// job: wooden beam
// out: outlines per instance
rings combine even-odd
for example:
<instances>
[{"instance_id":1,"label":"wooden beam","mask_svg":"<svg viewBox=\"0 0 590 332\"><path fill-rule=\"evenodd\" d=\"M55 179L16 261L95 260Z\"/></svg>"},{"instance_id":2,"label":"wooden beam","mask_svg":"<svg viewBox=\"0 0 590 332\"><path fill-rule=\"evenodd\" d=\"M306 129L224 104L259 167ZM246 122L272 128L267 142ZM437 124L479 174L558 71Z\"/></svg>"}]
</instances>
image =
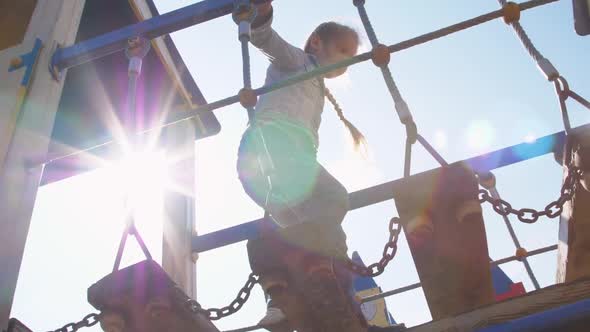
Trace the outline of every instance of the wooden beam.
<instances>
[{"instance_id":1,"label":"wooden beam","mask_svg":"<svg viewBox=\"0 0 590 332\"><path fill-rule=\"evenodd\" d=\"M588 173L590 172L590 132L574 134L572 142L573 158L574 164L586 173L581 181L581 185L576 186L572 199L565 203L563 212L560 218L558 250L558 261L557 282L570 282L581 278L590 277L590 178ZM567 169L564 169L564 179L567 174Z\"/></svg>"},{"instance_id":2,"label":"wooden beam","mask_svg":"<svg viewBox=\"0 0 590 332\"><path fill-rule=\"evenodd\" d=\"M6 328L12 304L38 187L43 167L30 169L25 162L29 157L46 154L60 97L64 82L56 82L47 70L36 70L32 75L27 95L19 115L19 119L6 154L5 162L0 173L0 242L0 264L2 271L0 282L0 329ZM65 1L39 0L28 28L24 43L39 37L44 46L37 60L37 68L48 68L51 56L57 44L68 45L74 42L85 1ZM6 64L1 64L2 76L7 68Z\"/></svg>"},{"instance_id":3,"label":"wooden beam","mask_svg":"<svg viewBox=\"0 0 590 332\"><path fill-rule=\"evenodd\" d=\"M162 135L168 159L174 161L169 170L170 182L181 187L180 192L176 187L169 190L164 195L164 212L162 260L162 267L168 275L184 292L188 296L193 299L197 299L196 286L196 262L193 258L191 242L195 227L195 128L193 122L187 121L166 128ZM200 331L219 331L210 321L199 315L199 320Z\"/></svg>"},{"instance_id":4,"label":"wooden beam","mask_svg":"<svg viewBox=\"0 0 590 332\"><path fill-rule=\"evenodd\" d=\"M534 314L543 311L584 300L590 298L590 279L583 279L572 283L554 285L537 291L532 292L524 296L512 299L502 302L490 305L456 316L428 323L408 329L407 332L439 332L446 331L461 332L474 331L489 326L502 323ZM567 331L570 332L579 332L577 331Z\"/></svg>"},{"instance_id":5,"label":"wooden beam","mask_svg":"<svg viewBox=\"0 0 590 332\"><path fill-rule=\"evenodd\" d=\"M458 314L495 301L489 261L489 257L481 207L478 198L478 184L474 172L465 163L458 163L422 175L409 178L403 184L403 188L394 192L394 198L419 277L433 318L440 319Z\"/></svg>"},{"instance_id":6,"label":"wooden beam","mask_svg":"<svg viewBox=\"0 0 590 332\"><path fill-rule=\"evenodd\" d=\"M166 154L168 159L175 160L168 171L171 183L182 186L182 193L175 190L167 190L164 199L164 212L162 266L176 284L180 286L187 295L194 298L196 295L195 264L191 258L191 241L195 226L194 211L195 199L194 201L195 163L194 127L191 122L183 122L164 130L163 140L166 147Z\"/></svg>"},{"instance_id":7,"label":"wooden beam","mask_svg":"<svg viewBox=\"0 0 590 332\"><path fill-rule=\"evenodd\" d=\"M36 5L37 5L37 0L22 0L18 1L6 0L0 0L0 51L16 46L22 43L26 33L28 26Z\"/></svg>"}]
</instances>

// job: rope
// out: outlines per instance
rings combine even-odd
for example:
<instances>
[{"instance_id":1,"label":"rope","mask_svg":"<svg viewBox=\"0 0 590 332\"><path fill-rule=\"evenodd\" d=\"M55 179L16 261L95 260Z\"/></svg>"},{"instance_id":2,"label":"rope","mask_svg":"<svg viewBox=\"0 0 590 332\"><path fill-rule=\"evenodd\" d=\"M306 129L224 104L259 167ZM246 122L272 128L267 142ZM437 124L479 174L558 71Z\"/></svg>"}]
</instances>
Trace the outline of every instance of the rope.
<instances>
[{"instance_id":1,"label":"rope","mask_svg":"<svg viewBox=\"0 0 590 332\"><path fill-rule=\"evenodd\" d=\"M129 61L128 74L127 109L127 117L126 130L130 133L136 132L137 122L136 111L137 85L138 79L141 73L142 65L142 59L146 56L150 49L150 44L145 38L137 37L128 41L128 46L125 52ZM136 227L133 213L133 209L129 209L127 217L127 223L122 235L119 246L117 251L113 268L113 273L119 269L120 264L128 236L133 235L144 254L146 258L151 261L152 257L146 245ZM138 142L138 136L130 135L129 139L134 143ZM130 204L128 195L125 200L125 205Z\"/></svg>"},{"instance_id":2,"label":"rope","mask_svg":"<svg viewBox=\"0 0 590 332\"><path fill-rule=\"evenodd\" d=\"M245 88L251 88L252 84L251 83L251 71L250 67L249 44L249 40L245 38L242 38L241 41L242 58L243 64L243 84Z\"/></svg>"},{"instance_id":3,"label":"rope","mask_svg":"<svg viewBox=\"0 0 590 332\"><path fill-rule=\"evenodd\" d=\"M242 328L235 329L223 331L226 332L247 332L259 330L264 329L266 328L259 325L252 325L254 326L250 326Z\"/></svg>"},{"instance_id":4,"label":"rope","mask_svg":"<svg viewBox=\"0 0 590 332\"><path fill-rule=\"evenodd\" d=\"M390 53L394 53L435 40L448 35L485 23L503 16L502 10L497 10L423 35L388 46ZM258 96L325 74L335 70L353 65L372 59L372 52L367 52L334 64L319 67L311 71L292 76L284 80L275 83L269 86L264 86L254 90L257 96ZM199 106L192 110L171 115L167 123L153 128L137 132L136 134L140 135L185 121L192 119L217 109L229 106L239 102L239 98L236 94L210 103ZM113 140L103 143L97 144L86 149L79 150L75 152L61 155L53 155L43 160L34 160L30 161L31 167L34 167L92 151L98 148L119 143L119 140ZM527 10L551 3L560 0L531 0L520 4L521 11Z\"/></svg>"},{"instance_id":5,"label":"rope","mask_svg":"<svg viewBox=\"0 0 590 332\"><path fill-rule=\"evenodd\" d=\"M520 23L517 21L513 21L515 22L510 23L525 48L532 58L538 63L544 59L543 56L530 39ZM498 0L500 5L505 6L509 1L503 0Z\"/></svg>"},{"instance_id":6,"label":"rope","mask_svg":"<svg viewBox=\"0 0 590 332\"><path fill-rule=\"evenodd\" d=\"M417 140L433 158L442 166L447 166L449 165L447 161L436 151L424 137L418 134L417 136Z\"/></svg>"},{"instance_id":7,"label":"rope","mask_svg":"<svg viewBox=\"0 0 590 332\"><path fill-rule=\"evenodd\" d=\"M412 150L412 144L409 138L407 138L406 141L405 149L404 168L404 178L406 178L410 176L411 172L411 168Z\"/></svg>"},{"instance_id":8,"label":"rope","mask_svg":"<svg viewBox=\"0 0 590 332\"><path fill-rule=\"evenodd\" d=\"M383 76L394 102L396 111L407 131L404 170L404 177L410 177L412 146L417 141L443 166L448 166L447 162L429 143L425 138L418 134L411 113L398 88L387 64L380 65ZM558 95L566 132L571 130L565 102L567 98L571 97L590 110L590 102L568 88L566 80L558 74L554 67L539 51L532 42L519 22L515 20L510 23L526 50L547 76L554 83ZM504 10L499 10L390 46L386 49L392 53L436 39L475 26L504 15ZM254 90L255 97L332 71L371 59L373 52L368 52L332 65L317 68L309 72L295 76L272 85ZM251 290L258 282L258 276L250 274L248 281L236 298L230 305L220 309L202 309L196 301L191 300L186 303L197 313L205 313L209 319L219 319L237 312L249 298ZM249 48L251 23L255 15L254 11L250 18L239 20L239 37L242 52L244 89L252 90ZM134 235L147 259L153 258L135 226L132 215L130 221L123 233L116 257L113 272L118 269L128 235ZM199 107L188 115L158 127L163 128L172 124L191 119L199 114L238 102L240 98L236 95ZM402 228L391 229L395 218L390 223L390 241L385 247L383 260L375 264L380 270L378 274L382 272L385 266L394 256L397 249L397 237ZM375 47L379 45L377 36L364 6L365 0L354 0L354 4L357 8L371 44ZM128 100L129 116L134 115L137 81L141 68L141 61L136 72L129 71ZM498 211L502 213L503 218L515 246L520 250L520 243L507 215L510 210L499 204ZM333 104L338 116L346 125L351 132L358 131L344 116L342 110L329 90L325 89L326 95ZM76 330L81 326L91 326L98 323L97 314L89 314L83 321L66 325L63 329L67 330L71 327ZM541 288L528 261L526 250L524 257L517 252L516 258L522 261L528 274L536 289ZM532 0L519 5L519 10L525 10L559 0ZM414 284L401 289L377 295L381 297L420 287L420 284ZM244 102L250 123L254 121L254 107ZM495 200L501 200L495 185L488 189ZM253 331L262 328L257 325L232 331L237 332ZM250 3L246 0L236 0L234 16L239 17L237 7L241 2ZM95 147L65 156L71 156L92 150ZM504 0L497 0L502 6L506 6L508 2ZM530 213L529 209L520 209L523 214ZM49 162L64 158L64 156L48 160ZM367 303L373 297L362 299ZM544 212L548 216L549 204ZM265 211L265 218L269 218L269 212ZM131 134L139 134L135 128ZM135 126L135 119L133 118L131 126ZM111 142L100 145L105 146ZM149 50L149 45L145 50ZM137 42L141 41L138 37Z\"/></svg>"},{"instance_id":9,"label":"rope","mask_svg":"<svg viewBox=\"0 0 590 332\"><path fill-rule=\"evenodd\" d=\"M390 70L387 66L381 67L381 69L385 82L390 93L394 101L395 108L399 118L402 123L405 124L412 121L412 117L411 113L407 104L403 98L393 78L392 74Z\"/></svg>"},{"instance_id":10,"label":"rope","mask_svg":"<svg viewBox=\"0 0 590 332\"><path fill-rule=\"evenodd\" d=\"M358 2L354 2L354 3L357 8L363 24L370 41L373 46L377 45L379 42L373 27L367 13L366 9L364 5L364 1L356 1Z\"/></svg>"},{"instance_id":11,"label":"rope","mask_svg":"<svg viewBox=\"0 0 590 332\"><path fill-rule=\"evenodd\" d=\"M412 147L415 141L414 137L417 133L417 130L413 121L411 113L407 104L403 98L396 84L392 74L387 64L380 65L380 68L386 85L394 102L395 109L401 123L406 125L407 133L405 149L404 166L403 174L405 178L409 177L411 173ZM352 3L357 7L359 15L372 46L375 48L379 43L377 36L364 5L366 1L362 0L357 0ZM411 134L408 125L413 128L412 132L416 132Z\"/></svg>"},{"instance_id":12,"label":"rope","mask_svg":"<svg viewBox=\"0 0 590 332\"><path fill-rule=\"evenodd\" d=\"M569 97L570 97L577 101L579 103L586 108L590 110L590 102L575 92L573 91L568 91Z\"/></svg>"},{"instance_id":13,"label":"rope","mask_svg":"<svg viewBox=\"0 0 590 332\"><path fill-rule=\"evenodd\" d=\"M249 44L250 38L240 37L242 55L243 69L243 80L244 88L251 89L252 86L251 81L251 70L249 50ZM255 112L253 107L247 107L246 109L248 115L249 123L253 123L254 119L254 112Z\"/></svg>"},{"instance_id":14,"label":"rope","mask_svg":"<svg viewBox=\"0 0 590 332\"><path fill-rule=\"evenodd\" d=\"M566 134L570 136L571 128L571 123L569 117L566 101L568 97L567 91L569 91L569 87L567 86L567 82L563 79L563 84L559 84L562 80L559 78L554 81L554 85L559 104L561 116L562 116L562 120Z\"/></svg>"},{"instance_id":15,"label":"rope","mask_svg":"<svg viewBox=\"0 0 590 332\"><path fill-rule=\"evenodd\" d=\"M405 124L411 121L412 117L409 109L401 94L393 78L391 71L387 65L384 65L380 67L388 89L393 99L395 106L397 112L401 122ZM366 32L373 47L377 46L379 42L371 22L364 5L364 1L355 1L354 3L358 10L362 22Z\"/></svg>"},{"instance_id":16,"label":"rope","mask_svg":"<svg viewBox=\"0 0 590 332\"><path fill-rule=\"evenodd\" d=\"M476 17L468 20L463 21L429 33L389 46L389 50L393 53L413 47L427 42L432 41L463 30L491 21L498 18L503 17L503 10L497 10ZM560 0L532 0L519 4L521 11L527 10L558 1Z\"/></svg>"}]
</instances>

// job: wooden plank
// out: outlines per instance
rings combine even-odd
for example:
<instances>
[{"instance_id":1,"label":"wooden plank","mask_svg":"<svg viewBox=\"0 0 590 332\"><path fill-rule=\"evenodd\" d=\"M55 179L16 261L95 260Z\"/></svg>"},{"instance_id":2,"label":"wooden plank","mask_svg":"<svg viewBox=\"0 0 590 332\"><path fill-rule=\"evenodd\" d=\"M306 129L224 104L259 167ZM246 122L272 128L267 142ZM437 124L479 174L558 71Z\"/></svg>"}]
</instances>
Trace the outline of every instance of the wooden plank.
<instances>
[{"instance_id":1,"label":"wooden plank","mask_svg":"<svg viewBox=\"0 0 590 332\"><path fill-rule=\"evenodd\" d=\"M19 112L20 112L24 98L28 90L28 84L23 85L23 78L27 70L27 66L12 71L8 71L12 59L20 58L23 55L29 53L33 49L35 41L31 40L14 47L6 49L0 52L0 67L2 79L0 81L0 111L0 170L2 167L11 141L14 133Z\"/></svg>"},{"instance_id":2,"label":"wooden plank","mask_svg":"<svg viewBox=\"0 0 590 332\"><path fill-rule=\"evenodd\" d=\"M165 215L163 229L162 267L170 277L184 292L188 296L193 299L197 299L196 286L196 262L193 258L191 241L195 228L195 130L193 122L183 122L166 128L163 134L164 143L168 157L176 162L170 166L169 175L173 187L181 186L180 193L178 188L169 188L164 197L164 209ZM200 318L199 322L201 331L219 331L211 321Z\"/></svg>"},{"instance_id":3,"label":"wooden plank","mask_svg":"<svg viewBox=\"0 0 590 332\"><path fill-rule=\"evenodd\" d=\"M564 206L564 210L560 218L558 250L558 261L557 282L570 282L581 278L590 277L590 176L586 174L582 180L580 185L576 186L572 200L568 201ZM590 132L583 133L579 133L574 136L574 143L572 149L576 151L573 155L575 165L580 168L586 173L590 172ZM568 171L564 168L564 179Z\"/></svg>"},{"instance_id":4,"label":"wooden plank","mask_svg":"<svg viewBox=\"0 0 590 332\"><path fill-rule=\"evenodd\" d=\"M188 295L192 297L196 296L195 265L191 258L191 240L194 228L194 199L195 165L194 128L191 122L183 122L166 129L163 136L167 158L176 159L174 164L169 165L169 172L170 182L182 187L181 193L174 190L169 190L165 193L164 202L164 209L165 215L163 229L163 242L162 265L164 269L171 277L184 291Z\"/></svg>"},{"instance_id":5,"label":"wooden plank","mask_svg":"<svg viewBox=\"0 0 590 332\"><path fill-rule=\"evenodd\" d=\"M532 292L524 296L512 299L480 308L460 315L428 323L408 329L407 332L465 332L478 330L484 327L505 322L527 316L536 313L579 301L590 298L590 279L586 278L572 283L554 285L537 291Z\"/></svg>"},{"instance_id":6,"label":"wooden plank","mask_svg":"<svg viewBox=\"0 0 590 332\"><path fill-rule=\"evenodd\" d=\"M478 185L474 174L466 164L460 163L418 176L407 179L402 188L394 193L394 197L423 289L433 318L439 319L455 315L495 301L489 261L489 257L481 207L477 199Z\"/></svg>"},{"instance_id":7,"label":"wooden plank","mask_svg":"<svg viewBox=\"0 0 590 332\"><path fill-rule=\"evenodd\" d=\"M0 50L4 50L18 45L23 42L31 17L37 3L37 0L21 0L17 1L9 0L0 0Z\"/></svg>"},{"instance_id":8,"label":"wooden plank","mask_svg":"<svg viewBox=\"0 0 590 332\"><path fill-rule=\"evenodd\" d=\"M25 162L29 156L46 155L57 108L64 82L56 82L47 70L53 49L57 43L70 44L74 41L85 0L73 0L56 1L52 0L39 0L31 21L24 44L38 37L45 45L39 56L37 67L46 70L36 70L32 76L27 97L22 107L6 158L5 166L0 173L0 251L0 265L2 269L2 278L0 278L0 288L3 292L0 298L0 328L6 327L11 308L37 191L42 168L29 169Z\"/></svg>"}]
</instances>

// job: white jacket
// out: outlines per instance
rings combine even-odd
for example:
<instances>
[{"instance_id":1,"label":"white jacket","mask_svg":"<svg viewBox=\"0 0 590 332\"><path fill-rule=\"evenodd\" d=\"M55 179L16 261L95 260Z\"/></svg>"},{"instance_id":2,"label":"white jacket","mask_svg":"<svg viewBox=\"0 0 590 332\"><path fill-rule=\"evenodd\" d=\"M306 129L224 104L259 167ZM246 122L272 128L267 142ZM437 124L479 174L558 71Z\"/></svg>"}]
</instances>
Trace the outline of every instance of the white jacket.
<instances>
[{"instance_id":1,"label":"white jacket","mask_svg":"<svg viewBox=\"0 0 590 332\"><path fill-rule=\"evenodd\" d=\"M324 106L324 91L323 78L319 77L276 90L261 96L256 107L255 119L259 121L285 119L296 126L302 126L309 131L317 149L318 143L318 132L321 120L321 116ZM251 43L262 51L270 59L270 64L267 70L265 85L269 85L299 73L313 70L316 66L315 58L311 55L285 41L272 28L272 13L266 21L252 29Z\"/></svg>"}]
</instances>

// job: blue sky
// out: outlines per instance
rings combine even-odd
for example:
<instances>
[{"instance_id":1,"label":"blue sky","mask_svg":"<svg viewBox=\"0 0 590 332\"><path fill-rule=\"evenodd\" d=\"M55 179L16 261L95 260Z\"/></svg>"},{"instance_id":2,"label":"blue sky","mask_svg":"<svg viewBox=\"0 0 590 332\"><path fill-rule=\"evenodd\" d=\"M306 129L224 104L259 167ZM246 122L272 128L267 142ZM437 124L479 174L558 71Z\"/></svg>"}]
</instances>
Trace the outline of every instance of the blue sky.
<instances>
[{"instance_id":1,"label":"blue sky","mask_svg":"<svg viewBox=\"0 0 590 332\"><path fill-rule=\"evenodd\" d=\"M559 131L563 128L553 85L545 80L510 28L501 19L395 54L390 66L397 83L413 114L421 134L429 140L449 162L459 160ZM14 305L13 316L20 317L36 330L51 329L83 316L92 309L85 301L87 287L110 271L122 226L123 196L116 190L117 180L109 170L101 170L40 188ZM346 77L328 82L350 120L367 136L371 151L370 159L364 161L350 151L346 132L328 104L324 113L320 134L320 161L352 191L402 177L405 132L398 120L380 72L369 62L351 67ZM247 120L246 114L238 105L215 111L223 127L221 134L197 143L197 230L202 234L261 217L262 211L243 193L235 172L237 145ZM213 101L236 93L242 85L240 48L237 38L237 28L229 16L175 33L171 35L208 101ZM542 53L553 62L575 91L586 97L590 95L589 39L575 35L570 0L560 2L524 12L521 22ZM366 7L382 43L392 44L498 8L497 1L401 1L369 0ZM562 171L549 155L495 171L499 190L513 206L542 208L558 196ZM201 254L197 269L198 299L204 307L221 306L229 303L246 280L249 270L244 242ZM338 20L363 30L352 1L278 0L275 4L275 28L287 40L300 47L316 25L327 20ZM349 213L345 221L349 248L358 251L367 263L379 260L387 235L387 221L396 214L393 200ZM386 299L395 319L410 326L431 320L421 289ZM385 291L419 281L406 243L402 238L397 257L377 281ZM520 224L513 218L516 231L524 247L530 250L557 243L557 221L544 219L533 225ZM487 205L484 210L490 255L495 259L513 255L514 249L502 220ZM263 298L258 288L241 313L216 323L221 330L255 323L264 311ZM138 222L154 255L159 258L161 224L152 217L155 213L146 208ZM556 263L555 252L530 259L541 286L554 284ZM252 49L252 73L254 86L262 86L268 60ZM414 150L413 173L439 166L417 145ZM502 265L512 279L524 282L528 291L533 287L519 262ZM570 115L574 125L590 122L590 112L569 101ZM155 1L162 13L193 3L187 0ZM141 259L141 253L131 244L123 264ZM371 49L365 37L363 50ZM156 202L158 195L144 198Z\"/></svg>"}]
</instances>

